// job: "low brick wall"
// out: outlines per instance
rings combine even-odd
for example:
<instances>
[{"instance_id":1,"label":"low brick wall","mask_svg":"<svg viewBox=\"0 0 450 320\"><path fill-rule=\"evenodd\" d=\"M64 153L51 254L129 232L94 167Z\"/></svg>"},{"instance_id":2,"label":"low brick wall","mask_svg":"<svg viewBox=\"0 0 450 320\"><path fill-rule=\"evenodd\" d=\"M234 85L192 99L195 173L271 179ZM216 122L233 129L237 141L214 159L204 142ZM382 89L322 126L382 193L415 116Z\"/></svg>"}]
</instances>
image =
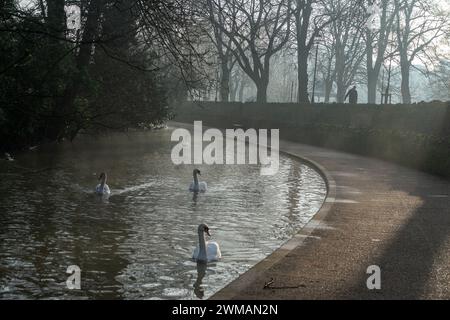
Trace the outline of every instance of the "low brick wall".
<instances>
[{"instance_id":1,"label":"low brick wall","mask_svg":"<svg viewBox=\"0 0 450 320\"><path fill-rule=\"evenodd\" d=\"M176 116L174 120L191 123L196 120L202 120L206 126L229 128L239 125L245 128L279 128L281 138L283 139L375 157L391 161L450 178L450 102L438 102L408 105L373 105L321 104L306 106L295 104L278 104L194 102L187 102L173 108Z\"/></svg>"}]
</instances>

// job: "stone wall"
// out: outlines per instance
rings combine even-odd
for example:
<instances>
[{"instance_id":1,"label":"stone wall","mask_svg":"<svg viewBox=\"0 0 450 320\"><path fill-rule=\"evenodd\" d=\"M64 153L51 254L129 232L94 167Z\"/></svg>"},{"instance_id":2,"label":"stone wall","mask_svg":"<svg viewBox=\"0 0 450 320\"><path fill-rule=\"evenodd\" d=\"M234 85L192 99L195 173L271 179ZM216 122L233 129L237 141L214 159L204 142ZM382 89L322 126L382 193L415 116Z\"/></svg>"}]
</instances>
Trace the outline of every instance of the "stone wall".
<instances>
[{"instance_id":1,"label":"stone wall","mask_svg":"<svg viewBox=\"0 0 450 320\"><path fill-rule=\"evenodd\" d=\"M265 128L269 129L280 128L280 138L384 159L450 178L450 102L438 102L408 105L376 105L320 104L305 106L294 104L282 104L270 103L266 104L248 103L187 102L174 107L176 121L192 123L196 120L202 120L208 126L223 128L232 128L236 126L247 128Z\"/></svg>"}]
</instances>

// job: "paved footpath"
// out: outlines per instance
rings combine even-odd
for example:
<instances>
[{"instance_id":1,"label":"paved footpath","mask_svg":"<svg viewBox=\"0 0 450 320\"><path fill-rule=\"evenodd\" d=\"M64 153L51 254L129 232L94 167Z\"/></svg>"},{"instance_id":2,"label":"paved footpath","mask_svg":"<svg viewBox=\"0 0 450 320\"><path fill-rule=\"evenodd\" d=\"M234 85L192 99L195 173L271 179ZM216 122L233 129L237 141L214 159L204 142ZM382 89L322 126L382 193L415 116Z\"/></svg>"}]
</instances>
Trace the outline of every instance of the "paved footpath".
<instances>
[{"instance_id":1,"label":"paved footpath","mask_svg":"<svg viewBox=\"0 0 450 320\"><path fill-rule=\"evenodd\" d=\"M322 209L297 236L215 295L211 299L429 299L450 299L450 181L379 160L289 142L280 141L280 150L309 159L321 166L329 181L329 197ZM368 290L366 284L368 276L367 267L377 264L381 269L381 290ZM263 287L271 281L267 289Z\"/></svg>"}]
</instances>

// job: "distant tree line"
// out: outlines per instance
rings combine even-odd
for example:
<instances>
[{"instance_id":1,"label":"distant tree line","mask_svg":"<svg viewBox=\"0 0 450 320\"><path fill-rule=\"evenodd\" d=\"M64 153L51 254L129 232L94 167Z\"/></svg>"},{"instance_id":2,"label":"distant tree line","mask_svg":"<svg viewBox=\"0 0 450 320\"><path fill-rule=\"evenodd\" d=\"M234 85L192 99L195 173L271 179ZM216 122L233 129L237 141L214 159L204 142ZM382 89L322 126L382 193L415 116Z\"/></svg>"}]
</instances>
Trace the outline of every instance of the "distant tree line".
<instances>
[{"instance_id":1,"label":"distant tree line","mask_svg":"<svg viewBox=\"0 0 450 320\"><path fill-rule=\"evenodd\" d=\"M228 101L234 94L232 84L238 80L234 75L243 76L234 70L240 68L254 84L256 91L256 102L267 102L267 91L271 74L276 74L282 61L273 67L273 58L280 56L286 57L290 55L296 59L293 70L297 73L296 86L298 103L311 103L310 86L313 79L312 73L316 71L324 88L325 103L329 101L332 88L336 88L336 102L343 102L346 92L350 86L356 83L365 85L367 89L368 103L379 103L377 93L389 87L387 77L392 78L391 72L396 66L400 71L401 85L400 91L403 103L411 103L410 72L417 62L427 67L426 76L431 79L442 60L450 60L448 46L450 22L448 8L442 5L436 0L198 0L199 19L205 21L204 31L209 34L216 51L220 69L218 82L220 95L217 100ZM311 62L316 63L313 56L318 52L317 70L311 71ZM438 48L447 48L446 53Z\"/></svg>"}]
</instances>

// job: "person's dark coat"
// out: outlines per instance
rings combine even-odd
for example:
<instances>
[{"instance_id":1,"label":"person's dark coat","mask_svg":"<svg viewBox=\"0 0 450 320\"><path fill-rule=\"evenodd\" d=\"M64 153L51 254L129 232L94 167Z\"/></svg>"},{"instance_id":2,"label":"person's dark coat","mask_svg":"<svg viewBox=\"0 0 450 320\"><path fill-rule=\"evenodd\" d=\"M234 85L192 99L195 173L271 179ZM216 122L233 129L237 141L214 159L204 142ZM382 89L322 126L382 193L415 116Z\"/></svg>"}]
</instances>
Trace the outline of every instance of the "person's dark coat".
<instances>
[{"instance_id":1,"label":"person's dark coat","mask_svg":"<svg viewBox=\"0 0 450 320\"><path fill-rule=\"evenodd\" d=\"M349 99L349 103L352 104L356 104L358 99L358 93L355 86L350 90L349 90L345 97L344 102L347 98L348 97Z\"/></svg>"}]
</instances>

